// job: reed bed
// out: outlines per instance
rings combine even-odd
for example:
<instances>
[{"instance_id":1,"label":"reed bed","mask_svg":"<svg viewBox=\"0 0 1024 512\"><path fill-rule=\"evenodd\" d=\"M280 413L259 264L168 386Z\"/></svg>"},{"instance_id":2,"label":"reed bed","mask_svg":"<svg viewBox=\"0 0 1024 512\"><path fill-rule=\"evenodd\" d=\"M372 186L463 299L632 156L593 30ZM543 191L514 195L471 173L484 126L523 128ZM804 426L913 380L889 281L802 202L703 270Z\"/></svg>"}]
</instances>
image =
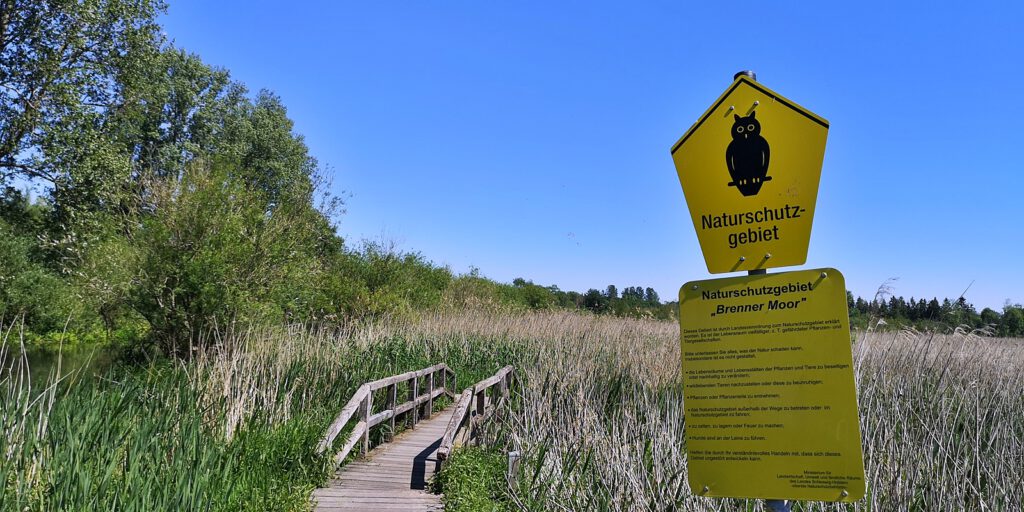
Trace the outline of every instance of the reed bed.
<instances>
[{"instance_id":1,"label":"reed bed","mask_svg":"<svg viewBox=\"0 0 1024 512\"><path fill-rule=\"evenodd\" d=\"M117 368L98 377L73 375L33 386L24 357L0 351L0 510L305 510L310 490L330 475L329 461L312 453L327 424L361 383L444 361L459 374L458 386L465 387L509 363L517 366L514 399L503 413L506 422L491 434L496 448L522 451L524 460L508 489L508 500L523 510L682 510L715 511L763 510L760 501L711 499L694 496L686 483L678 327L673 323L554 312L527 313L460 311L354 325L343 329L256 328L196 341L191 360ZM942 510L1021 510L1024 497L1024 340L993 339L959 331L946 335L906 332L857 334L854 347L869 496L854 504L800 503L797 510L917 511ZM18 345L17 331L6 329L0 346Z\"/></svg>"},{"instance_id":2,"label":"reed bed","mask_svg":"<svg viewBox=\"0 0 1024 512\"><path fill-rule=\"evenodd\" d=\"M520 508L532 510L763 510L763 501L710 499L694 496L686 484L683 415L677 325L669 323L558 314L541 314L523 317L505 317L489 322L463 319L468 328L523 343L532 357L521 363L520 399L502 436L505 446L523 452L528 462L522 465L510 493ZM987 338L961 330L947 335L905 331L859 333L854 341L868 496L854 504L798 503L795 510L929 511L934 510L1022 510L1024 499L1024 340Z\"/></svg>"},{"instance_id":3,"label":"reed bed","mask_svg":"<svg viewBox=\"0 0 1024 512\"><path fill-rule=\"evenodd\" d=\"M33 386L27 359L4 348L0 353L0 430L0 510L107 510L130 511L175 510L308 510L310 491L331 475L330 459L313 451L328 424L359 385L367 381L445 361L465 380L480 379L498 369L507 357L476 340L462 337L442 339L405 338L411 330L384 324L364 324L345 329L255 328L195 341L192 360L121 366L98 376L73 374L51 378L43 387ZM8 327L0 343L5 348L19 343L17 331Z\"/></svg>"}]
</instances>

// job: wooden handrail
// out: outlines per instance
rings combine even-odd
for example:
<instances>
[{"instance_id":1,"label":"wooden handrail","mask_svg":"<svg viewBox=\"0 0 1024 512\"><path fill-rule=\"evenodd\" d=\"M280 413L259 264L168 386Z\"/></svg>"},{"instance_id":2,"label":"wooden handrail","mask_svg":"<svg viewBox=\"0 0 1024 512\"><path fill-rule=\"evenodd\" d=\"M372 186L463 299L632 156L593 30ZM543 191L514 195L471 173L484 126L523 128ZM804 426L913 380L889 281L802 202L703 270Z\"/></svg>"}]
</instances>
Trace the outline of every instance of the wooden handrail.
<instances>
[{"instance_id":1,"label":"wooden handrail","mask_svg":"<svg viewBox=\"0 0 1024 512\"><path fill-rule=\"evenodd\" d=\"M461 443L460 433L469 422L470 429L469 433L462 433L467 440L476 436L480 424L507 398L514 368L510 365L503 368L494 375L479 382L463 391L456 403L456 409L446 429L437 453L438 459L443 461L449 456L453 447L457 441ZM490 400L486 395L487 389L492 389ZM498 384L497 399L493 388ZM476 406L472 408L474 396L476 400Z\"/></svg>"},{"instance_id":2,"label":"wooden handrail","mask_svg":"<svg viewBox=\"0 0 1024 512\"><path fill-rule=\"evenodd\" d=\"M425 416L429 418L433 408L433 400L443 394L455 399L455 395L447 386L449 382L447 375L451 374L451 383L454 387L456 374L444 363L429 367L369 382L360 386L329 427L317 447L316 453L321 454L330 449L336 438L357 412L359 412L359 420L348 436L340 451L334 457L336 464L341 464L358 442L362 441L361 452L366 453L369 449L369 435L370 429L386 421L390 421L391 431L394 431L395 417L408 412L407 419L410 426L415 426L419 419L419 410L421 406L425 409ZM373 413L373 392L388 387L384 410ZM401 404L396 404L397 384L412 381L409 387L409 399ZM420 393L420 380L425 377L427 388L425 393ZM434 374L441 372L440 386L435 387Z\"/></svg>"}]
</instances>

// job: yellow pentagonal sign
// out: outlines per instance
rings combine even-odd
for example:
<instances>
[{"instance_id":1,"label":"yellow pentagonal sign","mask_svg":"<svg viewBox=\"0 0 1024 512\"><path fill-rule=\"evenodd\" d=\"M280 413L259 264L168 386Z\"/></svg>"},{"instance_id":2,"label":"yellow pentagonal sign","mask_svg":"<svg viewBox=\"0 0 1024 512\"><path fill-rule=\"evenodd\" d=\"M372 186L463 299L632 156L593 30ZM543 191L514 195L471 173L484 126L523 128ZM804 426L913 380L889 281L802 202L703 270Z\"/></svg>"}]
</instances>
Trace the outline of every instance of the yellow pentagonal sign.
<instances>
[{"instance_id":1,"label":"yellow pentagonal sign","mask_svg":"<svg viewBox=\"0 0 1024 512\"><path fill-rule=\"evenodd\" d=\"M672 155L709 272L721 273L805 264L829 123L820 117L745 76L739 76L733 83L672 148Z\"/></svg>"}]
</instances>

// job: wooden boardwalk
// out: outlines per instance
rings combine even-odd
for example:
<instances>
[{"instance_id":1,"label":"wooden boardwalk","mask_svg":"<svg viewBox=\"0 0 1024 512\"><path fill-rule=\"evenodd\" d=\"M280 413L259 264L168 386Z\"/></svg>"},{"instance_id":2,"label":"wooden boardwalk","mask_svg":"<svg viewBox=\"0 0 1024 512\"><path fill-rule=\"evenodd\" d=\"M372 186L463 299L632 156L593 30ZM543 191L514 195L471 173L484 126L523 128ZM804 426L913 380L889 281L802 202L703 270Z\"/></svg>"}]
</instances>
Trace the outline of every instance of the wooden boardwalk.
<instances>
[{"instance_id":1,"label":"wooden boardwalk","mask_svg":"<svg viewBox=\"0 0 1024 512\"><path fill-rule=\"evenodd\" d=\"M429 481L440 466L436 453L455 408L450 407L429 419L418 422L415 428L397 435L392 442L383 444L370 451L365 459L353 462L341 468L335 478L328 482L327 487L315 490L312 498L316 512L369 510L396 511L442 511L441 496L428 493Z\"/></svg>"}]
</instances>

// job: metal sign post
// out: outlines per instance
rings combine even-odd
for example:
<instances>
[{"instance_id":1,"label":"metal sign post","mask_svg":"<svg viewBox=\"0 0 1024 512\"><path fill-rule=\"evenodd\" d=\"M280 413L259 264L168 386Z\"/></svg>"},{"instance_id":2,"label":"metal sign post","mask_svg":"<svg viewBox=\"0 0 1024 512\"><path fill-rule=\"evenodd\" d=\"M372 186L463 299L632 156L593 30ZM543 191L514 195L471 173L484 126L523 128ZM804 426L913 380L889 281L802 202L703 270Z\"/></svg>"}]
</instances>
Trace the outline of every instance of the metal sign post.
<instances>
[{"instance_id":1,"label":"metal sign post","mask_svg":"<svg viewBox=\"0 0 1024 512\"><path fill-rule=\"evenodd\" d=\"M765 506L769 512L792 512L791 503L785 500L769 499L765 501ZM740 71L736 76L744 75L756 80L756 76L753 71ZM760 270L754 270L748 271L748 276L766 274L765 268Z\"/></svg>"}]
</instances>

